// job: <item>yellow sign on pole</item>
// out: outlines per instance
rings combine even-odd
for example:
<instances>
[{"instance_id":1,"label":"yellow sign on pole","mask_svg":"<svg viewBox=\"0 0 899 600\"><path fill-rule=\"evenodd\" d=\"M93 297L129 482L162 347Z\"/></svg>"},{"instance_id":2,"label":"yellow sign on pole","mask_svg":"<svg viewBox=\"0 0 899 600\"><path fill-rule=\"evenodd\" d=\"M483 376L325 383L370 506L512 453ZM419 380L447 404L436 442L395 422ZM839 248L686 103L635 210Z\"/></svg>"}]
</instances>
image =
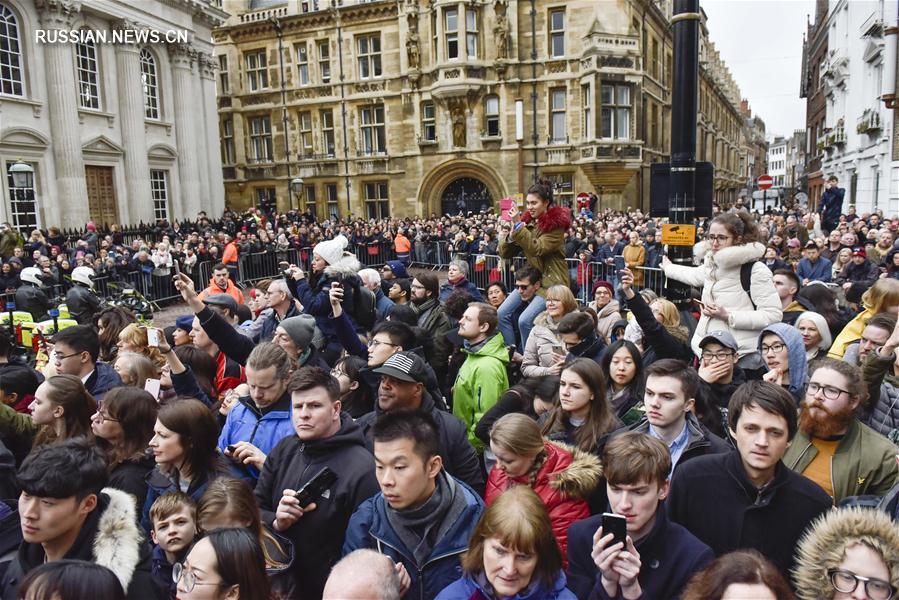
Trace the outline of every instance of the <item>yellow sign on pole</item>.
<instances>
[{"instance_id":1,"label":"yellow sign on pole","mask_svg":"<svg viewBox=\"0 0 899 600\"><path fill-rule=\"evenodd\" d=\"M524 194L522 193L516 193L515 196L516 205L520 207L524 207Z\"/></svg>"},{"instance_id":2,"label":"yellow sign on pole","mask_svg":"<svg viewBox=\"0 0 899 600\"><path fill-rule=\"evenodd\" d=\"M662 244L676 246L693 246L696 240L696 231L694 225L680 224L662 224Z\"/></svg>"}]
</instances>

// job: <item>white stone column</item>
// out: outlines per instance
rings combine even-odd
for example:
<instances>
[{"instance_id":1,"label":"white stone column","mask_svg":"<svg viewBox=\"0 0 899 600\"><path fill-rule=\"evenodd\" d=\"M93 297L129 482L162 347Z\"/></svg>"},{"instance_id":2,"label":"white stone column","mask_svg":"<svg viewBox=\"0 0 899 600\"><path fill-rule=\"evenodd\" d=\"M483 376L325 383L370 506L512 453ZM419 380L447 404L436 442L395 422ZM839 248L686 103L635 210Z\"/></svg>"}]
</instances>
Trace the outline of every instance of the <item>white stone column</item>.
<instances>
[{"instance_id":1,"label":"white stone column","mask_svg":"<svg viewBox=\"0 0 899 600\"><path fill-rule=\"evenodd\" d=\"M176 219L194 219L201 206L198 155L201 150L197 147L195 136L196 129L193 123L197 116L192 73L193 51L188 44L170 44L169 49L172 65L173 96L174 104L174 120L178 158L178 165L180 188L180 201L172 216Z\"/></svg>"},{"instance_id":2,"label":"white stone column","mask_svg":"<svg viewBox=\"0 0 899 600\"><path fill-rule=\"evenodd\" d=\"M145 104L141 78L140 61L140 47L135 44L122 43L116 46L116 70L118 105L123 148L125 152L124 165L127 194L124 202L120 202L127 210L128 223L153 223L154 213L151 193L145 124ZM124 30L138 28L132 23L123 21L116 24L117 29Z\"/></svg>"},{"instance_id":3,"label":"white stone column","mask_svg":"<svg viewBox=\"0 0 899 600\"><path fill-rule=\"evenodd\" d=\"M210 207L209 214L221 215L224 210L224 191L219 134L219 122L217 102L215 77L218 66L215 56L211 54L204 54L200 63L200 77L204 114L204 141L207 149L208 195L206 201Z\"/></svg>"},{"instance_id":4,"label":"white stone column","mask_svg":"<svg viewBox=\"0 0 899 600\"><path fill-rule=\"evenodd\" d=\"M211 201L209 188L208 165L210 161L209 154L217 148L207 146L205 114L208 98L204 95L203 74L205 67L205 54L194 47L193 55L194 59L194 67L192 71L193 98L195 98L192 124L194 129L192 137L197 148L202 150L198 152L198 178L200 193L200 203L204 210L211 213L210 205Z\"/></svg>"},{"instance_id":5,"label":"white stone column","mask_svg":"<svg viewBox=\"0 0 899 600\"><path fill-rule=\"evenodd\" d=\"M57 196L47 203L57 207L58 222L49 224L63 227L83 227L89 219L89 210L83 157L80 136L77 101L78 96L75 80L74 46L70 44L46 44L42 47L45 64L49 113ZM71 30L76 16L81 10L81 0L37 0L36 4L42 28L49 30Z\"/></svg>"}]
</instances>

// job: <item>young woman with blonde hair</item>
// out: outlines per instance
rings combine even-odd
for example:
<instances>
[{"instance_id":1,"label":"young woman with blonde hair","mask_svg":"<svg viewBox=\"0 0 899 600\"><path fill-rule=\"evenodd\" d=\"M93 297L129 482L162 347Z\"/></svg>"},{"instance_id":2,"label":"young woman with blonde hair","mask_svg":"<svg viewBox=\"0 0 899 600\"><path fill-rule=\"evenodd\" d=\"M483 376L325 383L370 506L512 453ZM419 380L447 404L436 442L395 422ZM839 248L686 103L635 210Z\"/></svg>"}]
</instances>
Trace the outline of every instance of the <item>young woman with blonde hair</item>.
<instances>
[{"instance_id":1,"label":"young woman with blonde hair","mask_svg":"<svg viewBox=\"0 0 899 600\"><path fill-rule=\"evenodd\" d=\"M899 315L899 280L888 278L879 280L862 295L862 303L865 309L850 321L837 336L828 353L829 358L842 359L848 346L853 342L861 338L862 333L869 319L878 313L885 312L894 316Z\"/></svg>"},{"instance_id":2,"label":"young woman with blonde hair","mask_svg":"<svg viewBox=\"0 0 899 600\"><path fill-rule=\"evenodd\" d=\"M129 324L120 332L117 344L118 352L132 352L140 354L151 360L158 369L162 369L166 362L164 357L161 353L158 348L149 346L147 328L135 323Z\"/></svg>"},{"instance_id":3,"label":"young woman with blonde hair","mask_svg":"<svg viewBox=\"0 0 899 600\"><path fill-rule=\"evenodd\" d=\"M560 374L567 352L558 332L558 323L564 316L577 310L577 302L569 287L562 285L554 285L547 290L545 300L547 308L534 319L534 324L526 343L521 369L523 377L532 377Z\"/></svg>"}]
</instances>

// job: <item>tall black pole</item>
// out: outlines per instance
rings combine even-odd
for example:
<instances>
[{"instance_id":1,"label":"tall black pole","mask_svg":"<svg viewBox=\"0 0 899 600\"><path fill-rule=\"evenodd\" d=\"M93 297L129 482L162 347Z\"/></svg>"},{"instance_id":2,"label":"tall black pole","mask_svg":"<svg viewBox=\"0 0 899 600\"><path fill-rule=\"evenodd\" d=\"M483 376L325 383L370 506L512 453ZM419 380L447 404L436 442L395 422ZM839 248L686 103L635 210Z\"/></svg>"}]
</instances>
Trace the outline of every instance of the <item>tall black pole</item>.
<instances>
[{"instance_id":1,"label":"tall black pole","mask_svg":"<svg viewBox=\"0 0 899 600\"><path fill-rule=\"evenodd\" d=\"M698 99L698 56L700 19L699 0L675 0L672 20L674 53L673 62L671 153L671 194L669 198L669 218L671 223L693 225L695 217L696 134ZM682 309L686 309L690 298L690 286L669 279L668 298ZM686 265L692 265L693 246L670 246L668 255L673 262Z\"/></svg>"},{"instance_id":2,"label":"tall black pole","mask_svg":"<svg viewBox=\"0 0 899 600\"><path fill-rule=\"evenodd\" d=\"M343 47L342 24L337 1L332 1L331 8L335 21L337 29L338 52L341 107L341 111L344 163L344 178L347 209L347 219L352 212L351 199L350 195L351 189L349 170L349 158L347 116L347 107L345 87L345 77L343 61Z\"/></svg>"},{"instance_id":3,"label":"tall black pole","mask_svg":"<svg viewBox=\"0 0 899 600\"><path fill-rule=\"evenodd\" d=\"M288 119L288 112L286 102L285 77L283 54L283 28L279 20L275 17L271 17L271 22L276 31L278 39L280 80L280 90L282 109L282 125L284 133L284 147L287 172L287 199L289 208L293 208L293 194L291 188L291 182L292 178L291 169L291 162L289 142Z\"/></svg>"}]
</instances>

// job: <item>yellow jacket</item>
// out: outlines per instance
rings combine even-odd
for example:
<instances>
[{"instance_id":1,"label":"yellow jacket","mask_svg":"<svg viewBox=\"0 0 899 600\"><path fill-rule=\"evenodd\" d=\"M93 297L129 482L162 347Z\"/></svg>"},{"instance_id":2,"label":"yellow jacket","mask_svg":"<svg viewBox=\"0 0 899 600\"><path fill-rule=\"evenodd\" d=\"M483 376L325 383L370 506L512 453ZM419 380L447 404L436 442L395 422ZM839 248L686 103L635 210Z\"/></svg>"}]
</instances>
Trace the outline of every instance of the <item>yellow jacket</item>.
<instances>
[{"instance_id":1,"label":"yellow jacket","mask_svg":"<svg viewBox=\"0 0 899 600\"><path fill-rule=\"evenodd\" d=\"M848 346L852 343L860 339L865 326L867 322L874 314L870 309L866 309L848 323L842 330L836 338L828 353L828 357L838 359L842 359Z\"/></svg>"}]
</instances>

